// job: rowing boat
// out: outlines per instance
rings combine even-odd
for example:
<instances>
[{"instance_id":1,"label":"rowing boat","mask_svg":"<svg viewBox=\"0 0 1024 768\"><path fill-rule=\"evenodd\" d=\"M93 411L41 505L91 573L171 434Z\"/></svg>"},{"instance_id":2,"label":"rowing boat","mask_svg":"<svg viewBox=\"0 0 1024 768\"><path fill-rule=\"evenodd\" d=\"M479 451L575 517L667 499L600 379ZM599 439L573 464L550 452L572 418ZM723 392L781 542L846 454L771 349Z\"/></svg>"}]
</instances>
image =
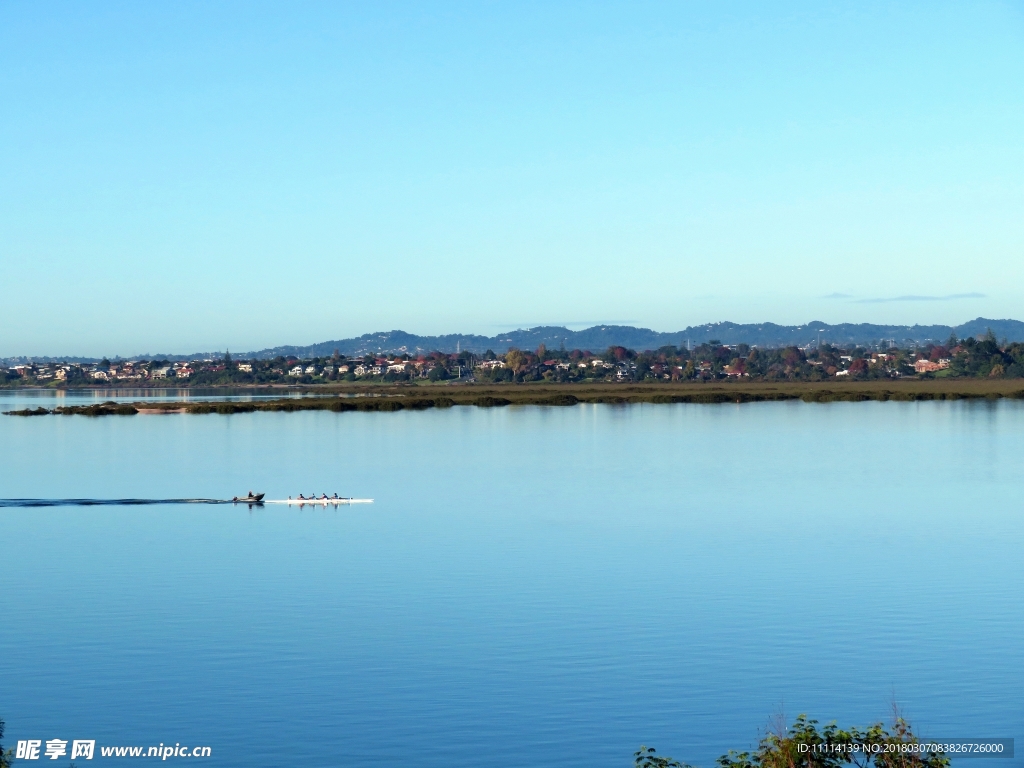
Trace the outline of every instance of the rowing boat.
<instances>
[{"instance_id":1,"label":"rowing boat","mask_svg":"<svg viewBox=\"0 0 1024 768\"><path fill-rule=\"evenodd\" d=\"M296 499L274 500L266 500L264 504L309 505L319 505L324 506L331 505L350 504L373 503L374 499L346 498L327 498L325 499Z\"/></svg>"}]
</instances>

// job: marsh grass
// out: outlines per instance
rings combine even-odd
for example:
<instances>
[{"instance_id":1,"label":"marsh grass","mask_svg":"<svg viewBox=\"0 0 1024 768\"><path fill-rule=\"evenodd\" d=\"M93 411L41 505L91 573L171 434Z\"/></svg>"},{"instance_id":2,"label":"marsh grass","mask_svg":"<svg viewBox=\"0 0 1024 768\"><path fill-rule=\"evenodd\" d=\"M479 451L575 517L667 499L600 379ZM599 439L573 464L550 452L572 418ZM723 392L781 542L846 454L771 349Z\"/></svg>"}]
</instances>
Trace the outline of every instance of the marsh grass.
<instances>
[{"instance_id":1,"label":"marsh grass","mask_svg":"<svg viewBox=\"0 0 1024 768\"><path fill-rule=\"evenodd\" d=\"M344 397L355 392L365 396L368 389L332 391L337 397L284 398L254 402L235 401L102 403L85 406L65 406L52 409L38 408L4 412L8 415L30 416L55 414L97 416L149 413L226 414L258 412L290 412L320 410L336 412L389 412L458 406L495 407L523 405L569 407L580 403L627 404L723 404L798 400L809 403L880 401L921 401L977 399L1024 399L1021 383L1013 380L936 379L907 381L826 383L784 382L654 384L650 385L590 384L415 386L381 386L370 392L374 396Z\"/></svg>"}]
</instances>

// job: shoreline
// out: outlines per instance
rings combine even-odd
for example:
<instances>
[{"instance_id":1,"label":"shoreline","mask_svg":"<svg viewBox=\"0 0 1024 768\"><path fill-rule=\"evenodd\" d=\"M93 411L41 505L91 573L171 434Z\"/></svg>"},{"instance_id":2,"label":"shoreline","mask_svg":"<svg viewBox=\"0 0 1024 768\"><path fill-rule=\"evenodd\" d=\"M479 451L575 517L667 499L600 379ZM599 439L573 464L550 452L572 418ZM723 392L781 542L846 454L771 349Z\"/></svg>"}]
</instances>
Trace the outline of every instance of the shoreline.
<instances>
[{"instance_id":1,"label":"shoreline","mask_svg":"<svg viewBox=\"0 0 1024 768\"><path fill-rule=\"evenodd\" d=\"M563 407L584 403L611 404L713 404L788 401L796 400L812 403L882 401L922 401L976 399L1024 399L1024 382L1013 380L942 379L910 381L825 383L793 382L774 382L703 384L698 383L635 385L613 384L576 385L566 384L529 385L439 385L427 387L381 386L373 388L372 397L345 397L353 388L336 388L328 393L320 389L303 392L311 396L251 401L218 400L195 402L177 400L165 401L106 402L86 405L28 408L3 413L21 416L50 415L149 415L269 412L324 410L336 412L361 411L387 412L459 406L498 407L513 405L531 405ZM369 387L356 387L356 392L368 394Z\"/></svg>"}]
</instances>

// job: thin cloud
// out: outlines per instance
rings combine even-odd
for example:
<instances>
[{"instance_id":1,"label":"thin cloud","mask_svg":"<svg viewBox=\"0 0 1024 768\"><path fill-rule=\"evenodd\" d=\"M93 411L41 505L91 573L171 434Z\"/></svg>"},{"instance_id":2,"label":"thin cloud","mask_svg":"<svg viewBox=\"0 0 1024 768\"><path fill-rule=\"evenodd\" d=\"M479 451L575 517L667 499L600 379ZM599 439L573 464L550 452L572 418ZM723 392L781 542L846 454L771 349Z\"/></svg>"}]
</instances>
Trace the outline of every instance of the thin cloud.
<instances>
[{"instance_id":1,"label":"thin cloud","mask_svg":"<svg viewBox=\"0 0 1024 768\"><path fill-rule=\"evenodd\" d=\"M902 302L922 302L945 301L953 301L957 300L986 298L985 294L973 292L969 293L952 294L941 296L917 295L905 295L894 297L859 299L854 303L879 303Z\"/></svg>"}]
</instances>

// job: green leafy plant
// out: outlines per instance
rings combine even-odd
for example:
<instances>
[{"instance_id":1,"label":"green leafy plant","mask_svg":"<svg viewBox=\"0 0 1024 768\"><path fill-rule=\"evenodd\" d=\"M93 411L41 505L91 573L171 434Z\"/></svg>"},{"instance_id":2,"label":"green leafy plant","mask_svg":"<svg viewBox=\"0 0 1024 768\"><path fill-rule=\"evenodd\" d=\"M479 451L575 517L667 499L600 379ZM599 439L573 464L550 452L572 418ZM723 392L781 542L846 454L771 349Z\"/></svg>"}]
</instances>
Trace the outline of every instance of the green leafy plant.
<instances>
[{"instance_id":1,"label":"green leafy plant","mask_svg":"<svg viewBox=\"0 0 1024 768\"><path fill-rule=\"evenodd\" d=\"M5 726L4 720L0 717L0 768L9 768L12 764L14 756L14 751L9 749L5 752L3 748L3 741Z\"/></svg>"},{"instance_id":2,"label":"green leafy plant","mask_svg":"<svg viewBox=\"0 0 1024 768\"><path fill-rule=\"evenodd\" d=\"M656 750L652 747L648 747L641 745L640 749L634 753L634 764L635 768L690 768L692 767L679 762L670 757L656 755Z\"/></svg>"},{"instance_id":3,"label":"green leafy plant","mask_svg":"<svg viewBox=\"0 0 1024 768\"><path fill-rule=\"evenodd\" d=\"M739 753L731 751L716 761L719 768L838 768L850 764L862 768L948 768L950 761L945 755L928 752L922 753L907 748L919 742L905 719L896 711L891 731L879 722L865 729L854 728L840 730L834 721L820 728L817 721L800 714L788 729L780 720L760 742L756 751Z\"/></svg>"}]
</instances>

